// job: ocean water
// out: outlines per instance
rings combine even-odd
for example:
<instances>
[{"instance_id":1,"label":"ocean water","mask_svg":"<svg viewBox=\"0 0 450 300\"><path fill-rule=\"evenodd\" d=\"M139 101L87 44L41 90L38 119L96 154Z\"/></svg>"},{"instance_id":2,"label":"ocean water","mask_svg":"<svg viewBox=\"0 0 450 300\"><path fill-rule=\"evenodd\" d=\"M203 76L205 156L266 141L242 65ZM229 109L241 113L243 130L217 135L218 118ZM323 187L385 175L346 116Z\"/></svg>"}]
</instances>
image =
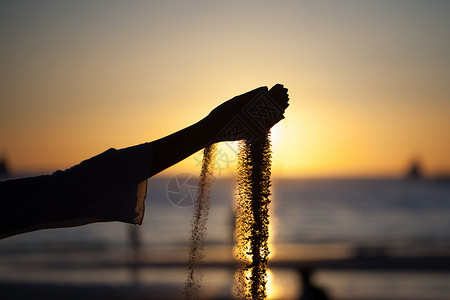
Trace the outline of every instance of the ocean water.
<instances>
[{"instance_id":1,"label":"ocean water","mask_svg":"<svg viewBox=\"0 0 450 300\"><path fill-rule=\"evenodd\" d=\"M450 258L450 183L429 180L373 179L319 179L275 180L272 189L270 244L272 269L269 273L269 299L295 299L301 291L297 270L303 263L316 267L315 282L325 288L333 299L450 299L450 268L422 269L413 265L422 258L438 258L445 262ZM144 223L137 231L135 226L118 223L93 224L77 228L45 230L0 240L0 283L38 283L92 285L126 285L138 282L149 289L158 288L182 292L187 266L187 250L189 246L189 233L195 195L196 178L187 173L172 178L158 177L150 179ZM203 299L232 298L234 250L234 204L235 182L230 179L217 179L212 190L210 216L207 230ZM350 260L387 258L412 258L409 268L355 268L342 263L339 268L329 268L323 261L344 262Z\"/></svg>"}]
</instances>

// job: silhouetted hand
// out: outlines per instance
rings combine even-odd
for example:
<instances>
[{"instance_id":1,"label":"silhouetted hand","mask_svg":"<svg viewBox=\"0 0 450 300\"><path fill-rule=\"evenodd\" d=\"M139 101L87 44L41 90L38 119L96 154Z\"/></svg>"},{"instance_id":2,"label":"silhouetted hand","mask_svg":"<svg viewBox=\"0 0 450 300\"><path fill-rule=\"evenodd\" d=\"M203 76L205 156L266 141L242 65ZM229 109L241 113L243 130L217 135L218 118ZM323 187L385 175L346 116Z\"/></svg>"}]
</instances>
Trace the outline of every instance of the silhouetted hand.
<instances>
[{"instance_id":1,"label":"silhouetted hand","mask_svg":"<svg viewBox=\"0 0 450 300\"><path fill-rule=\"evenodd\" d=\"M237 96L215 108L208 116L196 123L177 132L152 142L153 153L153 158L149 175L152 176L184 159L190 155L209 145L217 142L226 141L246 140L251 143L265 136L272 126L284 118L283 115L284 111L288 106L288 99L287 89L278 83L268 91L268 87L261 87L241 95Z\"/></svg>"},{"instance_id":2,"label":"silhouetted hand","mask_svg":"<svg viewBox=\"0 0 450 300\"><path fill-rule=\"evenodd\" d=\"M289 98L287 93L287 89L281 84L277 84L268 91L267 87L261 87L241 95L235 97L215 108L206 118L209 125L218 130L214 142L227 141L232 141L246 139L251 141L265 135L270 129L274 125L284 118L284 111L289 106L288 102Z\"/></svg>"}]
</instances>

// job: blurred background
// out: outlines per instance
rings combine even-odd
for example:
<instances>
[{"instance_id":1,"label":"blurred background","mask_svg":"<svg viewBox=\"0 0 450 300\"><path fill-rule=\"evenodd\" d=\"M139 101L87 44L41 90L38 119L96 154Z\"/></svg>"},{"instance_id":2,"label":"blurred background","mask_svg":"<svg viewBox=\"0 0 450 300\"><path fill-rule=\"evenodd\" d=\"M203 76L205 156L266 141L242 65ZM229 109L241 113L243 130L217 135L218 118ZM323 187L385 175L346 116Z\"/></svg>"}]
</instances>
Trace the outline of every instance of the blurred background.
<instances>
[{"instance_id":1,"label":"blurred background","mask_svg":"<svg viewBox=\"0 0 450 300\"><path fill-rule=\"evenodd\" d=\"M271 256L268 288L270 299L296 299L303 289L298 269L313 269L313 282L323 288L332 299L450 299L450 157L450 123L447 116L450 109L450 41L448 37L450 5L447 1L137 1L42 1L0 1L0 80L0 177L5 178L44 174L70 167L111 147L120 148L160 138L200 120L221 102L259 86L282 83L289 89L290 103L285 119L272 129L273 173L271 220ZM201 153L197 153L150 180L144 224L139 228L117 223L90 225L78 228L40 231L0 240L0 290L5 294L28 299L30 294L58 298L71 296L133 298L181 298L185 278L192 204L192 189L200 172ZM234 266L233 239L236 144L223 142L219 150L208 230L202 299L232 299Z\"/></svg>"}]
</instances>

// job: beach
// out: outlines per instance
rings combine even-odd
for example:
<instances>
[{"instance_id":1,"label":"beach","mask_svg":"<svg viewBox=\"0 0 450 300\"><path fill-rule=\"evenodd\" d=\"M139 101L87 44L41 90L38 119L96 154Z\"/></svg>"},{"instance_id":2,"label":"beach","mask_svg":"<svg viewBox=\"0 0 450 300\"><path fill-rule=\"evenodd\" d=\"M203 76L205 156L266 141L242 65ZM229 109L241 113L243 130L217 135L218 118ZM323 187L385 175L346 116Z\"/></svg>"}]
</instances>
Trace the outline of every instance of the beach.
<instances>
[{"instance_id":1,"label":"beach","mask_svg":"<svg viewBox=\"0 0 450 300\"><path fill-rule=\"evenodd\" d=\"M302 289L298 270L304 268L314 269L314 283L323 288L332 299L448 299L450 295L450 223L447 217L450 211L450 185L430 181L413 182L397 179L316 179L304 180L275 180L272 189L269 271L268 299L297 299ZM189 229L192 210L187 198L183 205L175 205L168 195L170 178L158 178L150 179L145 219L137 234L130 233L137 228L130 225L117 223L96 224L75 228L38 231L0 241L0 289L4 299L148 299L182 299L187 270L187 250L189 246ZM203 277L200 299L233 299L234 274L238 266L234 255L233 222L234 180L218 178L213 186L211 212L206 240L206 255L202 269Z\"/></svg>"}]
</instances>

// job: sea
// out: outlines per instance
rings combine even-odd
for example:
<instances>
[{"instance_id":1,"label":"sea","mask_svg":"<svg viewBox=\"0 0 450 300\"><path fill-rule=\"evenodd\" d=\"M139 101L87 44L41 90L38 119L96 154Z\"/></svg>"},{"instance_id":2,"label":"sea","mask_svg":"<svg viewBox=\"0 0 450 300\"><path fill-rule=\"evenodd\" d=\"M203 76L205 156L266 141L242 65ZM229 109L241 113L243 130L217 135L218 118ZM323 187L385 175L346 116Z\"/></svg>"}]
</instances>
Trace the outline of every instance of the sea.
<instances>
[{"instance_id":1,"label":"sea","mask_svg":"<svg viewBox=\"0 0 450 300\"><path fill-rule=\"evenodd\" d=\"M362 178L348 179L276 179L272 181L270 215L270 256L267 289L268 299L299 299L303 288L299 270L308 269L312 274L313 284L324 290L331 299L450 299L450 181L425 179ZM148 299L183 299L183 289L186 278L190 230L196 191L197 178L191 174L183 173L174 176L157 176L149 180L144 221L141 227L116 222L92 224L74 228L42 230L0 240L0 289L36 287L85 290L116 291L137 289L148 294ZM212 189L210 214L208 220L204 263L198 267L203 276L200 299L233 299L235 291L234 275L238 267L234 237L235 217L234 213L236 185L232 178L216 178Z\"/></svg>"}]
</instances>

